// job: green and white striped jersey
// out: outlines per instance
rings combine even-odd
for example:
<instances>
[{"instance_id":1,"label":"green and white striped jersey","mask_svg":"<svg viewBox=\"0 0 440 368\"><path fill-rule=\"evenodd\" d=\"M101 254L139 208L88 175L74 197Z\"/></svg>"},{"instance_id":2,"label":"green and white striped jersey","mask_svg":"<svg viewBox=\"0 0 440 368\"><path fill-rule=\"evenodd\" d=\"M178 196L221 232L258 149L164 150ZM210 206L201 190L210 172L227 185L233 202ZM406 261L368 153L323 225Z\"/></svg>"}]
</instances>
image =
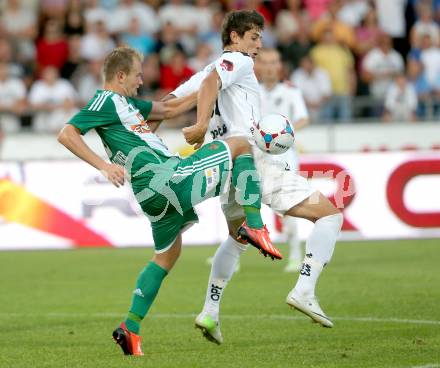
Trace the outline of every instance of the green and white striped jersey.
<instances>
[{"instance_id":1,"label":"green and white striped jersey","mask_svg":"<svg viewBox=\"0 0 440 368\"><path fill-rule=\"evenodd\" d=\"M82 110L73 117L68 123L79 129L82 135L94 128L102 141L110 160L114 163L125 166L134 180L133 175L150 163L157 164L167 162L173 167L180 160L176 159L168 160L173 156L160 138L151 131L146 121L152 109L152 102L122 96L109 90L98 90L95 95ZM147 170L143 173L136 175L136 178L142 178L146 179L153 174Z\"/></svg>"}]
</instances>

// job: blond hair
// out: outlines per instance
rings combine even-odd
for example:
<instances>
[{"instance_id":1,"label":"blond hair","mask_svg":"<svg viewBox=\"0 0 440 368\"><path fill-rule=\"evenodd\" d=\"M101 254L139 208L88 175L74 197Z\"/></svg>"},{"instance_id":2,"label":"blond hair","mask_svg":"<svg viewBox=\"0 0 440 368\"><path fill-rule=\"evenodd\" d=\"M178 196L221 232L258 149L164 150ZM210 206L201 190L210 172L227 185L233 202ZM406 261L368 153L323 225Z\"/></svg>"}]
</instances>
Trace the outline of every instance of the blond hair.
<instances>
[{"instance_id":1,"label":"blond hair","mask_svg":"<svg viewBox=\"0 0 440 368\"><path fill-rule=\"evenodd\" d=\"M120 70L128 75L133 65L133 63L135 58L142 62L143 60L143 55L136 50L129 47L124 46L116 48L108 54L104 61L103 72L104 76L104 80L107 82L111 81Z\"/></svg>"}]
</instances>

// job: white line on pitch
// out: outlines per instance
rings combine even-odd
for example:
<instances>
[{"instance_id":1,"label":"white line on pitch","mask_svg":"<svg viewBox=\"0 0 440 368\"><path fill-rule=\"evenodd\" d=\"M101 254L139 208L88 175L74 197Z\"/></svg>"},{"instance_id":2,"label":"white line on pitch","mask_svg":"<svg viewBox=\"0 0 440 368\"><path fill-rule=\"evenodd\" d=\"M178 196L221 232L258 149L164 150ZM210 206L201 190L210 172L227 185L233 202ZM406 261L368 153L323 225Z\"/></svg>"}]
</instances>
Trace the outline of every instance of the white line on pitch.
<instances>
[{"instance_id":1,"label":"white line on pitch","mask_svg":"<svg viewBox=\"0 0 440 368\"><path fill-rule=\"evenodd\" d=\"M410 368L440 368L440 364L434 363L432 364L430 364L418 366L413 366Z\"/></svg>"},{"instance_id":2,"label":"white line on pitch","mask_svg":"<svg viewBox=\"0 0 440 368\"><path fill-rule=\"evenodd\" d=\"M85 317L96 318L117 318L124 317L125 314L112 312L92 313L76 313L60 312L38 313L8 313L2 312L0 314L0 318L15 317L62 317L81 318ZM371 322L386 323L409 324L417 324L440 325L440 320L424 320L412 319L390 318L364 317L331 317L335 320L354 322ZM262 319L285 320L301 320L305 318L304 316L276 315L221 315L221 319ZM148 318L194 318L197 314L161 313L152 313Z\"/></svg>"}]
</instances>

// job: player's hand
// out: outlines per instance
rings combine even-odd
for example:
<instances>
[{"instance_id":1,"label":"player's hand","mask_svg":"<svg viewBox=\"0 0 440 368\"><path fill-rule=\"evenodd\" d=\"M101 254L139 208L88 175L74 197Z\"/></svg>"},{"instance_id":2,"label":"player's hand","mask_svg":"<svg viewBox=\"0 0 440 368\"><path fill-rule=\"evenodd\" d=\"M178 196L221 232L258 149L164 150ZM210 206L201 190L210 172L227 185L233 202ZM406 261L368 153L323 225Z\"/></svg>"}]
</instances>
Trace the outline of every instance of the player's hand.
<instances>
[{"instance_id":1,"label":"player's hand","mask_svg":"<svg viewBox=\"0 0 440 368\"><path fill-rule=\"evenodd\" d=\"M101 169L101 171L106 178L114 185L117 187L124 185L125 177L125 171L124 167L116 164L113 164L107 163L103 169Z\"/></svg>"},{"instance_id":2,"label":"player's hand","mask_svg":"<svg viewBox=\"0 0 440 368\"><path fill-rule=\"evenodd\" d=\"M193 145L195 149L198 149L203 145L205 137L206 132L206 128L200 125L196 124L195 125L188 127L183 128L182 131L185 139L188 144Z\"/></svg>"}]
</instances>

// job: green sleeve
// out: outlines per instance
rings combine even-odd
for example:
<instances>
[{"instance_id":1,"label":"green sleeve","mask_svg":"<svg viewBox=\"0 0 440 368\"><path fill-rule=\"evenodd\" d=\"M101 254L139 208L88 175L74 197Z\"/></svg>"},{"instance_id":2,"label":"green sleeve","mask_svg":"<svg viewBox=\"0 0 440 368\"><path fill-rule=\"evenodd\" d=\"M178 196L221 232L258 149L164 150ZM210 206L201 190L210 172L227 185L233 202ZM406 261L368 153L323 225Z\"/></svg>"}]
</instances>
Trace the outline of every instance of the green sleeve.
<instances>
[{"instance_id":1,"label":"green sleeve","mask_svg":"<svg viewBox=\"0 0 440 368\"><path fill-rule=\"evenodd\" d=\"M100 127L110 125L116 123L120 121L115 109L114 104L109 97L105 102L103 106L98 110L94 109L90 109L89 104L81 110L67 122L80 130L81 135L86 134L89 130Z\"/></svg>"},{"instance_id":2,"label":"green sleeve","mask_svg":"<svg viewBox=\"0 0 440 368\"><path fill-rule=\"evenodd\" d=\"M152 101L137 99L133 99L129 102L133 103L140 112L144 118L146 120L147 120L149 115L151 112L153 104Z\"/></svg>"}]
</instances>

